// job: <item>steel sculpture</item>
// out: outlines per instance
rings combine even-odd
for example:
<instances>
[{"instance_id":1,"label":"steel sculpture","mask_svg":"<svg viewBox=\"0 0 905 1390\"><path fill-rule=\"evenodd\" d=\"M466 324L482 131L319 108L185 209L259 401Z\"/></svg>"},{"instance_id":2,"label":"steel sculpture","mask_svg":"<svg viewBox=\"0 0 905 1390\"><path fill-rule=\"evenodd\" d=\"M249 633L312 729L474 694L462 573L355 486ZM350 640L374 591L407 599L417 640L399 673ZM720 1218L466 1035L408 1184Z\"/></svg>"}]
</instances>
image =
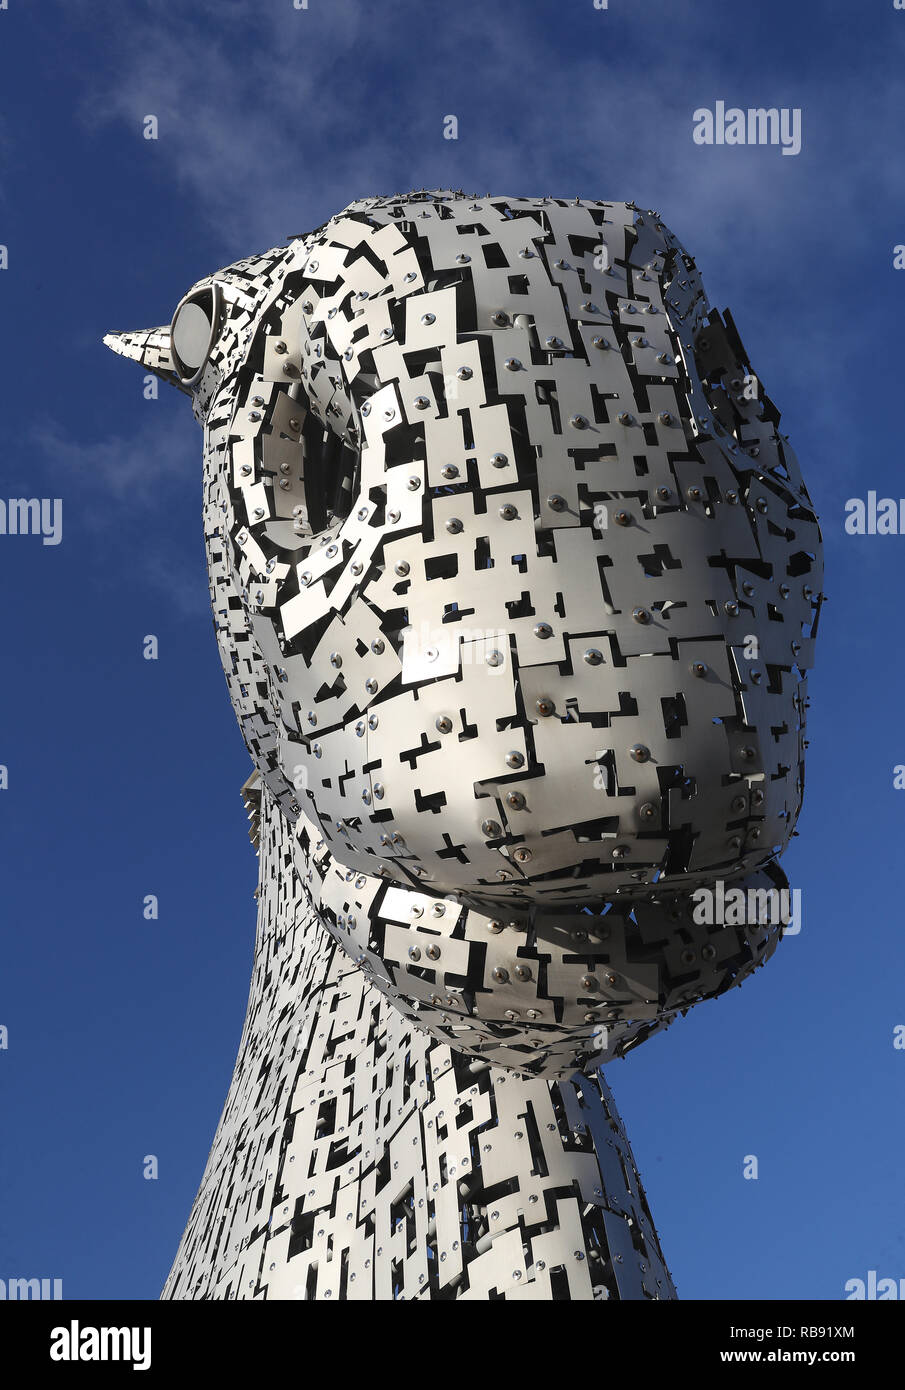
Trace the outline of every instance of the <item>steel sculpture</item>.
<instances>
[{"instance_id":1,"label":"steel sculpture","mask_svg":"<svg viewBox=\"0 0 905 1390\"><path fill-rule=\"evenodd\" d=\"M229 1095L164 1298L436 1299L671 1298L675 1296L624 1130L599 1066L625 1054L694 1005L739 984L771 955L785 928L764 906L789 886L776 861L789 842L802 801L806 688L822 594L821 532L776 410L752 371L731 317L711 309L694 262L655 212L619 202L495 197L438 191L359 200L314 232L201 279L178 305L170 327L108 336L107 345L187 393L204 432L204 522L215 629L232 702L255 768L244 790L260 864L256 957L247 1016ZM707 893L741 888L759 910L710 920L699 908Z\"/></svg>"}]
</instances>

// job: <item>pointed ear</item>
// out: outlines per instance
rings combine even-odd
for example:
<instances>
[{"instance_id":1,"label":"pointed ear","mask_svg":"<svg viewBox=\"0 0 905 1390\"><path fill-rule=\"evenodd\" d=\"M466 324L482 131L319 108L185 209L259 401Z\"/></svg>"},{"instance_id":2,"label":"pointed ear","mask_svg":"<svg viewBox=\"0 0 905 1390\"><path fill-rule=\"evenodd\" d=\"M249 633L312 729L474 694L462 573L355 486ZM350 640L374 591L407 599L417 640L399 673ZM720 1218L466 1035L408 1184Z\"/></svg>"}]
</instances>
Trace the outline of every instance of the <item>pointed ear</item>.
<instances>
[{"instance_id":1,"label":"pointed ear","mask_svg":"<svg viewBox=\"0 0 905 1390\"><path fill-rule=\"evenodd\" d=\"M146 372L151 372L189 397L193 393L181 380L175 369L172 354L170 325L153 329L122 333L110 333L103 338L104 344L117 354L139 363Z\"/></svg>"}]
</instances>

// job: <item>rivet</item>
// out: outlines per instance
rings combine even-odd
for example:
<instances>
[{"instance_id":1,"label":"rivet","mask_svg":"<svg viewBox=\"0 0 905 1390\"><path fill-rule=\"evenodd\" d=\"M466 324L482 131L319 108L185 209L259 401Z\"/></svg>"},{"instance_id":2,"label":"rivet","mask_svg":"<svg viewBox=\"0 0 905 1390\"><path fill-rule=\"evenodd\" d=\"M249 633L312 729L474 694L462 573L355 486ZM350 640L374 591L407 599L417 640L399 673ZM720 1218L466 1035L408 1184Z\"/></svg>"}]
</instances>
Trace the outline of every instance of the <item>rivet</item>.
<instances>
[{"instance_id":1,"label":"rivet","mask_svg":"<svg viewBox=\"0 0 905 1390\"><path fill-rule=\"evenodd\" d=\"M536 710L539 715L546 717L553 714L555 706L553 701L546 697L541 697L536 700L535 705Z\"/></svg>"},{"instance_id":2,"label":"rivet","mask_svg":"<svg viewBox=\"0 0 905 1390\"><path fill-rule=\"evenodd\" d=\"M499 508L499 515L502 519L507 520L515 519L517 516L517 509L512 503L507 503Z\"/></svg>"},{"instance_id":3,"label":"rivet","mask_svg":"<svg viewBox=\"0 0 905 1390\"><path fill-rule=\"evenodd\" d=\"M445 734L451 732L453 726L451 721L447 716L443 716L436 719L435 726L438 731Z\"/></svg>"},{"instance_id":4,"label":"rivet","mask_svg":"<svg viewBox=\"0 0 905 1390\"><path fill-rule=\"evenodd\" d=\"M493 467L497 468L501 468L506 466L508 462L508 457L503 453L497 452L492 455L490 460Z\"/></svg>"},{"instance_id":5,"label":"rivet","mask_svg":"<svg viewBox=\"0 0 905 1390\"><path fill-rule=\"evenodd\" d=\"M637 607L633 609L632 616L635 622L644 625L651 623L651 614L644 607Z\"/></svg>"},{"instance_id":6,"label":"rivet","mask_svg":"<svg viewBox=\"0 0 905 1390\"><path fill-rule=\"evenodd\" d=\"M394 571L397 576L403 577L409 574L410 570L410 565L406 561L401 561L394 566Z\"/></svg>"},{"instance_id":7,"label":"rivet","mask_svg":"<svg viewBox=\"0 0 905 1390\"><path fill-rule=\"evenodd\" d=\"M507 804L511 809L518 810L523 809L526 804L526 798L521 792L512 791L507 794L505 799Z\"/></svg>"},{"instance_id":8,"label":"rivet","mask_svg":"<svg viewBox=\"0 0 905 1390\"><path fill-rule=\"evenodd\" d=\"M432 325L436 320L435 314L428 312L421 316L421 323L426 326Z\"/></svg>"},{"instance_id":9,"label":"rivet","mask_svg":"<svg viewBox=\"0 0 905 1390\"><path fill-rule=\"evenodd\" d=\"M648 802L641 805L639 809L639 816L643 819L647 820L654 819L657 815L657 807L652 803Z\"/></svg>"},{"instance_id":10,"label":"rivet","mask_svg":"<svg viewBox=\"0 0 905 1390\"><path fill-rule=\"evenodd\" d=\"M706 663L699 661L692 663L690 667L691 672L695 677L702 678L706 676L709 668Z\"/></svg>"},{"instance_id":11,"label":"rivet","mask_svg":"<svg viewBox=\"0 0 905 1390\"><path fill-rule=\"evenodd\" d=\"M445 524L446 530L451 533L455 534L460 533L463 529L463 524L461 520L457 518L449 518Z\"/></svg>"},{"instance_id":12,"label":"rivet","mask_svg":"<svg viewBox=\"0 0 905 1390\"><path fill-rule=\"evenodd\" d=\"M515 850L513 854L514 859L520 863L528 863L533 857L532 851L524 847L520 847Z\"/></svg>"},{"instance_id":13,"label":"rivet","mask_svg":"<svg viewBox=\"0 0 905 1390\"><path fill-rule=\"evenodd\" d=\"M598 983L596 979L593 975L585 974L587 975L582 976L580 983L582 989L589 992L592 992L598 989Z\"/></svg>"},{"instance_id":14,"label":"rivet","mask_svg":"<svg viewBox=\"0 0 905 1390\"><path fill-rule=\"evenodd\" d=\"M602 653L597 648L588 648L583 654L583 660L590 665L598 665L602 663L603 659Z\"/></svg>"},{"instance_id":15,"label":"rivet","mask_svg":"<svg viewBox=\"0 0 905 1390\"><path fill-rule=\"evenodd\" d=\"M608 340L599 335L592 338L592 344L595 348L603 350L608 348L609 346Z\"/></svg>"},{"instance_id":16,"label":"rivet","mask_svg":"<svg viewBox=\"0 0 905 1390\"><path fill-rule=\"evenodd\" d=\"M505 968L498 966L492 970L492 977L496 982L501 983L509 982L509 973Z\"/></svg>"},{"instance_id":17,"label":"rivet","mask_svg":"<svg viewBox=\"0 0 905 1390\"><path fill-rule=\"evenodd\" d=\"M504 364L505 368L510 371L518 371L522 369L522 364L520 360L516 358L508 358Z\"/></svg>"},{"instance_id":18,"label":"rivet","mask_svg":"<svg viewBox=\"0 0 905 1390\"><path fill-rule=\"evenodd\" d=\"M530 967L520 963L515 969L516 978L522 981L529 981L532 977Z\"/></svg>"},{"instance_id":19,"label":"rivet","mask_svg":"<svg viewBox=\"0 0 905 1390\"><path fill-rule=\"evenodd\" d=\"M503 311L495 311L492 316L492 322L499 326L506 326L509 322L509 315Z\"/></svg>"},{"instance_id":20,"label":"rivet","mask_svg":"<svg viewBox=\"0 0 905 1390\"><path fill-rule=\"evenodd\" d=\"M567 504L565 498L558 494L554 494L547 498L547 504L551 510L557 511L561 511L565 509Z\"/></svg>"},{"instance_id":21,"label":"rivet","mask_svg":"<svg viewBox=\"0 0 905 1390\"><path fill-rule=\"evenodd\" d=\"M336 651L330 653L330 658L329 656L330 663L334 668L338 668L342 666L342 656Z\"/></svg>"},{"instance_id":22,"label":"rivet","mask_svg":"<svg viewBox=\"0 0 905 1390\"><path fill-rule=\"evenodd\" d=\"M570 417L570 425L574 428L582 430L588 427L588 419L583 415L577 414Z\"/></svg>"},{"instance_id":23,"label":"rivet","mask_svg":"<svg viewBox=\"0 0 905 1390\"><path fill-rule=\"evenodd\" d=\"M724 611L730 616L736 616L739 611L739 606L735 601L729 600L724 605Z\"/></svg>"},{"instance_id":24,"label":"rivet","mask_svg":"<svg viewBox=\"0 0 905 1390\"><path fill-rule=\"evenodd\" d=\"M626 510L620 510L614 514L614 519L617 524L624 527L631 524L631 516Z\"/></svg>"},{"instance_id":25,"label":"rivet","mask_svg":"<svg viewBox=\"0 0 905 1390\"><path fill-rule=\"evenodd\" d=\"M482 833L489 838L497 838L502 832L502 828L500 824L493 820L484 820L481 826Z\"/></svg>"},{"instance_id":26,"label":"rivet","mask_svg":"<svg viewBox=\"0 0 905 1390\"><path fill-rule=\"evenodd\" d=\"M485 663L489 666L496 668L502 665L504 661L502 653L496 650L487 654L485 658Z\"/></svg>"},{"instance_id":27,"label":"rivet","mask_svg":"<svg viewBox=\"0 0 905 1390\"><path fill-rule=\"evenodd\" d=\"M473 371L470 367L463 366L457 370L456 376L460 380L470 380L473 376Z\"/></svg>"},{"instance_id":28,"label":"rivet","mask_svg":"<svg viewBox=\"0 0 905 1390\"><path fill-rule=\"evenodd\" d=\"M535 625L533 630L536 637L543 639L549 638L552 634L552 628L547 622L540 622Z\"/></svg>"},{"instance_id":29,"label":"rivet","mask_svg":"<svg viewBox=\"0 0 905 1390\"><path fill-rule=\"evenodd\" d=\"M446 465L441 470L441 476L445 479L453 479L459 475L458 467L454 465Z\"/></svg>"},{"instance_id":30,"label":"rivet","mask_svg":"<svg viewBox=\"0 0 905 1390\"><path fill-rule=\"evenodd\" d=\"M517 751L510 751L506 756L506 763L511 768L519 768L524 765L525 759L521 752Z\"/></svg>"},{"instance_id":31,"label":"rivet","mask_svg":"<svg viewBox=\"0 0 905 1390\"><path fill-rule=\"evenodd\" d=\"M629 752L632 759L639 763L648 761L650 757L650 751L648 747L640 743L635 743L630 747Z\"/></svg>"}]
</instances>

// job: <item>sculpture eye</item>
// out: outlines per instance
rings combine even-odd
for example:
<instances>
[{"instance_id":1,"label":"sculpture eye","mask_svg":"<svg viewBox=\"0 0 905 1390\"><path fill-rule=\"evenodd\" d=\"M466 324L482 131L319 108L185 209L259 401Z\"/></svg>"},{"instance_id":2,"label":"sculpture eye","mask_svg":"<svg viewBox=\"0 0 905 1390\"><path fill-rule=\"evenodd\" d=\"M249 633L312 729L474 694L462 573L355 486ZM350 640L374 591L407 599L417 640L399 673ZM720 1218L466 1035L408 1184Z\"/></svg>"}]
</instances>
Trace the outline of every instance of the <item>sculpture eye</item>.
<instances>
[{"instance_id":1,"label":"sculpture eye","mask_svg":"<svg viewBox=\"0 0 905 1390\"><path fill-rule=\"evenodd\" d=\"M200 377L218 332L220 301L219 286L213 284L191 294L181 301L174 314L171 326L171 345L174 364L183 385L192 387Z\"/></svg>"}]
</instances>

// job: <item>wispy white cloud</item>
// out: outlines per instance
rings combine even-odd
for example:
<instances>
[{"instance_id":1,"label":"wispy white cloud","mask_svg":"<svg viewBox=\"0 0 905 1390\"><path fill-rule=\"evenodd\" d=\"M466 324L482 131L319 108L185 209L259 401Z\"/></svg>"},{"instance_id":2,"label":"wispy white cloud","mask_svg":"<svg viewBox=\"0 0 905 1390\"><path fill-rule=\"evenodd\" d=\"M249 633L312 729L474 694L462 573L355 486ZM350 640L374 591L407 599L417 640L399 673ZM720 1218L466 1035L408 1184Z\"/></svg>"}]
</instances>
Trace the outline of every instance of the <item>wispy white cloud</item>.
<instances>
[{"instance_id":1,"label":"wispy white cloud","mask_svg":"<svg viewBox=\"0 0 905 1390\"><path fill-rule=\"evenodd\" d=\"M55 475L60 481L78 487L83 495L101 495L109 502L128 508L137 507L164 510L171 499L170 493L174 480L181 484L195 475L200 476L201 438L186 406L185 413L156 409L157 402L145 402L144 420L132 436L113 436L90 442L70 437L63 426L50 417L36 424L30 433L30 443L53 467Z\"/></svg>"},{"instance_id":2,"label":"wispy white cloud","mask_svg":"<svg viewBox=\"0 0 905 1390\"><path fill-rule=\"evenodd\" d=\"M96 75L82 112L89 124L113 122L134 132L137 154L196 203L198 219L225 262L318 225L352 198L420 186L631 199L657 209L698 258L713 303L734 307L743 339L794 436L802 428L823 451L821 481L842 485L858 468L851 360L870 327L846 315L846 352L833 351L847 300L857 296L851 266L884 257L870 209L898 198L902 157L897 142L883 137L900 126L905 29L868 28L860 48L851 46L851 7L831 0L819 39L819 61L778 39L769 64L736 33L714 25L714 6L689 0L596 12L588 2L585 22L555 5L445 4L436 23L431 8L404 0L311 0L306 11L284 4L252 7L243 0L200 0L185 12L152 0L111 31L108 79ZM740 105L799 107L803 123L803 152L789 159L775 147L702 148L692 141L693 111L719 101ZM141 120L151 112L161 121L159 142L141 142ZM459 118L459 140L443 140L442 119L449 113Z\"/></svg>"},{"instance_id":3,"label":"wispy white cloud","mask_svg":"<svg viewBox=\"0 0 905 1390\"><path fill-rule=\"evenodd\" d=\"M180 616L195 618L208 608L203 554L200 542L194 545L195 561L191 560L193 537L200 531L201 489L201 436L185 403L179 400L172 409L151 401L144 403L144 418L133 435L110 435L91 441L72 437L59 421L48 417L33 426L25 442L42 473L49 492L63 498L68 537L78 535L108 572L122 574L164 594Z\"/></svg>"}]
</instances>

